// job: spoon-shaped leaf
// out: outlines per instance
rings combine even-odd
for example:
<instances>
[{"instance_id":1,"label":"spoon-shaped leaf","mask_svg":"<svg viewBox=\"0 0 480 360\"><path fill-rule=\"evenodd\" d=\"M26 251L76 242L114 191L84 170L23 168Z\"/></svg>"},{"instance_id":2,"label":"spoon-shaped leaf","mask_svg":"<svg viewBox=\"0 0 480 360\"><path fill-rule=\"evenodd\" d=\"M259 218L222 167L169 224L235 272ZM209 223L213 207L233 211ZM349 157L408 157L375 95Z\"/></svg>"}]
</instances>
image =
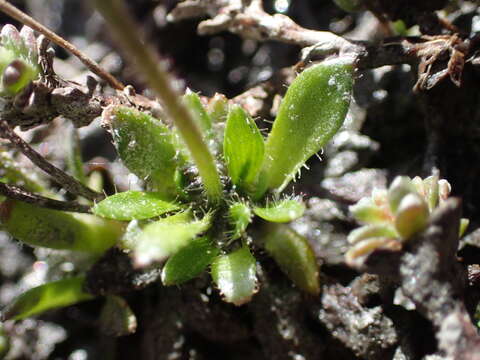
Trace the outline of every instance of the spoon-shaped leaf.
<instances>
[{"instance_id":1,"label":"spoon-shaped leaf","mask_svg":"<svg viewBox=\"0 0 480 360\"><path fill-rule=\"evenodd\" d=\"M256 207L253 209L255 214L265 220L272 222L279 222L279 223L292 221L302 216L305 210L305 206L302 202L292 199L285 199L268 205L267 207Z\"/></svg>"},{"instance_id":2,"label":"spoon-shaped leaf","mask_svg":"<svg viewBox=\"0 0 480 360\"><path fill-rule=\"evenodd\" d=\"M167 127L158 120L145 113L123 106L111 106L104 110L103 119L111 127L115 146L121 159L128 169L140 178L146 180L157 191L168 197L173 198L177 193L176 174L178 155L177 149L174 144L174 135Z\"/></svg>"},{"instance_id":3,"label":"spoon-shaped leaf","mask_svg":"<svg viewBox=\"0 0 480 360\"><path fill-rule=\"evenodd\" d=\"M229 254L220 256L216 258L211 267L211 273L213 281L215 282L226 302L232 303L238 306L248 302L257 290L256 263L255 259L247 246L243 247Z\"/></svg>"},{"instance_id":4,"label":"spoon-shaped leaf","mask_svg":"<svg viewBox=\"0 0 480 360\"><path fill-rule=\"evenodd\" d=\"M212 262L219 253L219 250L208 237L202 237L192 240L192 241L169 258L162 271L162 281L164 285L177 285L193 279L202 273Z\"/></svg>"},{"instance_id":5,"label":"spoon-shaped leaf","mask_svg":"<svg viewBox=\"0 0 480 360\"><path fill-rule=\"evenodd\" d=\"M143 231L138 237L134 243L134 258L137 266L145 266L154 261L160 261L174 254L189 243L198 235L204 232L210 227L211 217L208 213L205 217L200 220L195 220L185 221L185 215L181 213L152 223L146 226Z\"/></svg>"},{"instance_id":6,"label":"spoon-shaped leaf","mask_svg":"<svg viewBox=\"0 0 480 360\"><path fill-rule=\"evenodd\" d=\"M4 309L2 313L3 320L13 319L18 320L26 318L43 312L48 310L68 306L83 301L92 299L93 295L87 293L82 289L85 281L84 277L73 277L49 283L33 288L22 294Z\"/></svg>"},{"instance_id":7,"label":"spoon-shaped leaf","mask_svg":"<svg viewBox=\"0 0 480 360\"><path fill-rule=\"evenodd\" d=\"M0 220L5 229L15 238L30 245L58 249L80 251L94 253L101 253L114 245L120 237L122 232L122 227L119 223L102 219L93 215L65 213L60 211L37 207L26 203L7 200L0 205Z\"/></svg>"},{"instance_id":8,"label":"spoon-shaped leaf","mask_svg":"<svg viewBox=\"0 0 480 360\"><path fill-rule=\"evenodd\" d=\"M126 191L108 197L95 205L92 210L95 215L111 219L120 220L146 219L161 215L172 211L179 210L181 206L173 202L165 201L162 195L154 192Z\"/></svg>"},{"instance_id":9,"label":"spoon-shaped leaf","mask_svg":"<svg viewBox=\"0 0 480 360\"><path fill-rule=\"evenodd\" d=\"M282 102L271 132L266 143L263 172L266 177L264 187L280 192L294 177L307 160L324 146L342 125L348 110L353 81L352 76L353 67L351 63L338 60L324 62L313 66L302 72L291 84ZM262 188L260 196L264 192Z\"/></svg>"},{"instance_id":10,"label":"spoon-shaped leaf","mask_svg":"<svg viewBox=\"0 0 480 360\"><path fill-rule=\"evenodd\" d=\"M389 187L387 196L390 209L393 214L396 214L398 208L400 203L405 196L412 193L417 195L417 189L411 179L407 176L397 176L393 181Z\"/></svg>"},{"instance_id":11,"label":"spoon-shaped leaf","mask_svg":"<svg viewBox=\"0 0 480 360\"><path fill-rule=\"evenodd\" d=\"M263 162L264 152L264 140L253 119L240 106L236 105L231 108L228 115L224 137L224 154L228 172L234 185L246 192L250 192L254 191L253 186L256 182L261 167Z\"/></svg>"},{"instance_id":12,"label":"spoon-shaped leaf","mask_svg":"<svg viewBox=\"0 0 480 360\"><path fill-rule=\"evenodd\" d=\"M391 238L395 239L399 236L393 224L386 223L380 224L366 225L351 231L346 240L351 244L355 244L363 240L370 238L379 238L377 237Z\"/></svg>"},{"instance_id":13,"label":"spoon-shaped leaf","mask_svg":"<svg viewBox=\"0 0 480 360\"><path fill-rule=\"evenodd\" d=\"M427 226L429 219L429 214L428 205L420 195L416 193L410 193L403 197L398 207L394 222L396 230L403 239L408 239L418 232L422 231Z\"/></svg>"},{"instance_id":14,"label":"spoon-shaped leaf","mask_svg":"<svg viewBox=\"0 0 480 360\"><path fill-rule=\"evenodd\" d=\"M312 294L318 294L320 290L318 266L313 251L305 238L287 226L283 225L276 225L275 227L271 226L265 240L265 249L274 259L284 273L301 289Z\"/></svg>"}]
</instances>

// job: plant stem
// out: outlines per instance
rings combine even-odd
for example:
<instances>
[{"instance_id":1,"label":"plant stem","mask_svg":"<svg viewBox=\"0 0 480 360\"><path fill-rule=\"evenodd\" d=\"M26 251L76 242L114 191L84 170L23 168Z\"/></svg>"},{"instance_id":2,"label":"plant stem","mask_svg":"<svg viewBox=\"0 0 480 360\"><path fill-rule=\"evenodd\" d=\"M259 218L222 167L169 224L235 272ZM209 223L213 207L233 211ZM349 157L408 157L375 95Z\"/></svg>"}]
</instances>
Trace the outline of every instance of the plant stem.
<instances>
[{"instance_id":1,"label":"plant stem","mask_svg":"<svg viewBox=\"0 0 480 360\"><path fill-rule=\"evenodd\" d=\"M0 10L25 25L26 25L42 34L57 45L72 53L89 69L98 76L106 81L112 87L119 90L123 90L125 86L109 73L103 69L92 59L87 56L72 44L44 26L5 0L0 0Z\"/></svg>"},{"instance_id":2,"label":"plant stem","mask_svg":"<svg viewBox=\"0 0 480 360\"><path fill-rule=\"evenodd\" d=\"M24 202L41 207L46 208L63 211L77 212L84 213L90 213L90 207L79 203L74 201L61 201L52 199L35 194L18 187L0 182L0 194L10 199Z\"/></svg>"},{"instance_id":3,"label":"plant stem","mask_svg":"<svg viewBox=\"0 0 480 360\"><path fill-rule=\"evenodd\" d=\"M182 103L181 96L173 85L173 80L165 69L163 63L157 57L150 46L142 43L138 28L123 2L118 0L92 0L96 7L101 13L115 34L120 44L124 49L127 56L136 64L137 68L150 86L158 95L188 148L199 171L208 199L214 202L218 202L222 194L222 184L212 155L202 137L201 131L194 121L189 111Z\"/></svg>"},{"instance_id":4,"label":"plant stem","mask_svg":"<svg viewBox=\"0 0 480 360\"><path fill-rule=\"evenodd\" d=\"M43 156L36 151L13 131L4 120L0 119L0 137L7 139L20 151L41 169L54 178L57 183L73 194L82 196L93 201L103 199L105 195L94 191L84 185L71 176L47 161Z\"/></svg>"}]
</instances>

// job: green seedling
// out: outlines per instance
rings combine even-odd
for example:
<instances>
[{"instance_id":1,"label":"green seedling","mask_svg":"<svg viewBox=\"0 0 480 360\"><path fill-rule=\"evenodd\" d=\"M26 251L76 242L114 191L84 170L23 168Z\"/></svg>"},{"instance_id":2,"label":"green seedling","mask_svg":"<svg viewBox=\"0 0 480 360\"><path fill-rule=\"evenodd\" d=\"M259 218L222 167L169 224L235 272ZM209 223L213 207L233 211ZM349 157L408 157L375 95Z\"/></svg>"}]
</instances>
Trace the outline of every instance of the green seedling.
<instances>
[{"instance_id":1,"label":"green seedling","mask_svg":"<svg viewBox=\"0 0 480 360\"><path fill-rule=\"evenodd\" d=\"M234 283L241 280L235 276L227 280L229 259L237 259L240 250L230 251L237 241L242 241L242 258L246 258L248 228L255 215L271 224L269 229L277 235L260 242L279 264L286 274L302 289L311 293L318 293L318 271L308 241L283 226L277 232L275 223L287 223L302 216L306 208L299 198L278 199L278 195L309 157L316 153L329 140L342 124L348 108L352 83L352 67L350 63L332 61L316 65L300 74L290 86L266 143L252 118L240 106L234 105L226 111L227 103L219 96L209 104L209 111L205 110L197 94L189 93L183 99L212 154L216 154L216 162L219 169L224 169L222 186L224 190L223 201L208 202L209 193L198 192L199 179L196 164L182 141L181 133L168 126L169 121L163 121L148 117L149 126L154 125L161 130L162 140L135 141L137 157L133 157L122 144L127 144L141 132L131 125L141 123L136 117L147 121L147 116L120 106L108 108L104 115L104 124L115 123L110 125L121 159L127 153L126 165L137 174L147 174L154 169L168 168L167 176L183 168L182 177L191 181L176 184L175 193L169 194L158 192L149 194L129 192L114 195L97 204L92 211L98 215L119 220L144 219L146 223L131 223L129 228L134 230L122 240L122 247L130 251L136 265L142 267L165 262L162 278L165 285L175 285L190 280L211 265L212 277L227 301L238 305L250 299L257 287L252 275L248 286ZM178 157L179 163L173 165L171 156L163 158L152 152L152 143L167 144L170 154L186 154ZM218 131L221 119L225 119L224 136L218 136ZM201 215L205 210L198 207L202 203L206 204L207 216ZM170 214L188 206L191 211ZM113 114L122 114L121 126ZM148 154L147 167L142 170L142 163ZM226 253L214 261L215 255L221 252ZM214 144L223 138L223 147ZM292 269L298 265L303 275ZM146 201L152 197L158 206ZM223 149L223 154L217 154L215 149ZM295 257L286 261L291 251ZM230 292L226 290L238 287L238 291ZM162 165L162 161L169 163L168 167Z\"/></svg>"},{"instance_id":2,"label":"green seedling","mask_svg":"<svg viewBox=\"0 0 480 360\"><path fill-rule=\"evenodd\" d=\"M265 140L251 116L238 105L230 106L225 97L218 95L205 107L197 94L189 93L181 98L177 105L183 107L182 120L174 116L158 119L147 113L122 105L110 105L103 111L103 124L110 129L119 157L127 168L144 182L143 190L120 192L92 204L90 210L93 215L64 213L9 200L1 205L2 225L12 236L30 245L89 252L96 257L115 244L130 254L135 267L163 267L161 278L164 285L178 285L195 278L210 267L211 278L226 301L238 305L248 302L258 289L256 260L251 249L264 248L275 260L284 273L301 289L312 294L319 293L318 268L308 241L283 224L301 217L306 209L299 197L281 195L282 191L308 159L322 148L341 126L349 106L353 67L351 63L331 60L308 68L294 80L286 94L271 132ZM129 313L120 299L110 298L105 305L104 320L119 334L129 333ZM83 183L96 182L94 188L101 192L101 182L95 181L95 173L86 178L76 144L68 151L70 171ZM112 323L111 314L119 313L120 323ZM251 231L249 226L264 227L269 231ZM78 141L73 134L70 141Z\"/></svg>"}]
</instances>

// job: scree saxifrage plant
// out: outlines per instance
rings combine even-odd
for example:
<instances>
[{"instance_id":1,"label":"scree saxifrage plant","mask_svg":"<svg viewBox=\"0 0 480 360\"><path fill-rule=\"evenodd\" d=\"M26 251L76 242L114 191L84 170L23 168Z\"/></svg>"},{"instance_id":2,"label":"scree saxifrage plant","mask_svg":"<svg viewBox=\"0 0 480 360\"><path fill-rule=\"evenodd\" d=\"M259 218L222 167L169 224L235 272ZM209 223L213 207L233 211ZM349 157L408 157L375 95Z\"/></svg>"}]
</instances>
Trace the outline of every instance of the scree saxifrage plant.
<instances>
[{"instance_id":1,"label":"scree saxifrage plant","mask_svg":"<svg viewBox=\"0 0 480 360\"><path fill-rule=\"evenodd\" d=\"M194 278L209 269L213 281L226 301L238 305L248 302L261 284L257 282L255 253L262 249L274 259L285 274L302 290L314 294L319 292L318 266L307 240L284 224L302 216L305 208L299 196L283 194L283 190L299 173L305 162L325 145L342 125L349 106L354 68L351 60L331 59L311 66L299 74L288 89L266 140L250 115L240 106L232 104L223 96L217 94L205 107L197 93L190 92L178 99L178 119L167 101L165 117L159 119L132 106L110 105L103 110L103 124L110 131L119 156L129 171L144 181L144 190L120 192L99 201L87 202L92 214L74 214L39 207L17 200L7 199L0 206L2 227L17 239L30 245L88 253L92 264L114 245L129 254L137 268L162 268L161 279L164 285L178 285ZM4 313L4 317L18 319L33 315L48 309L92 298L84 289L85 276L80 272L76 276L45 284L22 294ZM106 306L120 308L124 305L121 298L111 296ZM78 172L80 180L94 187L94 182ZM181 123L183 109L192 122ZM71 169L82 169L77 156ZM256 217L261 220L255 221L254 233L249 228ZM132 314L124 314L129 320Z\"/></svg>"}]
</instances>

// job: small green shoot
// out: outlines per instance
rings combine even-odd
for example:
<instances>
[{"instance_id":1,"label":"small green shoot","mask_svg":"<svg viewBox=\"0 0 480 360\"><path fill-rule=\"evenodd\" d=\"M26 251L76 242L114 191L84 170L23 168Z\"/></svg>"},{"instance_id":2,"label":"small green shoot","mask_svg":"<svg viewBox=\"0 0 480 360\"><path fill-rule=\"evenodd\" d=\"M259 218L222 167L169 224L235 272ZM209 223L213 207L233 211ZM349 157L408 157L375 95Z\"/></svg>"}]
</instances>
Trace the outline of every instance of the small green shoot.
<instances>
[{"instance_id":1,"label":"small green shoot","mask_svg":"<svg viewBox=\"0 0 480 360\"><path fill-rule=\"evenodd\" d=\"M370 254L376 250L400 251L404 243L427 228L432 213L445 202L449 195L451 190L450 184L445 179L439 179L438 175L434 175L423 179L416 177L412 179L406 176L398 176L391 184L388 190L381 190L375 189L370 197L363 198L356 204L350 207L350 212L357 221L366 225L352 231L347 238L352 247L345 254L346 263L353 267L359 268ZM460 223L459 236L462 236L468 224L468 219L461 219Z\"/></svg>"}]
</instances>

